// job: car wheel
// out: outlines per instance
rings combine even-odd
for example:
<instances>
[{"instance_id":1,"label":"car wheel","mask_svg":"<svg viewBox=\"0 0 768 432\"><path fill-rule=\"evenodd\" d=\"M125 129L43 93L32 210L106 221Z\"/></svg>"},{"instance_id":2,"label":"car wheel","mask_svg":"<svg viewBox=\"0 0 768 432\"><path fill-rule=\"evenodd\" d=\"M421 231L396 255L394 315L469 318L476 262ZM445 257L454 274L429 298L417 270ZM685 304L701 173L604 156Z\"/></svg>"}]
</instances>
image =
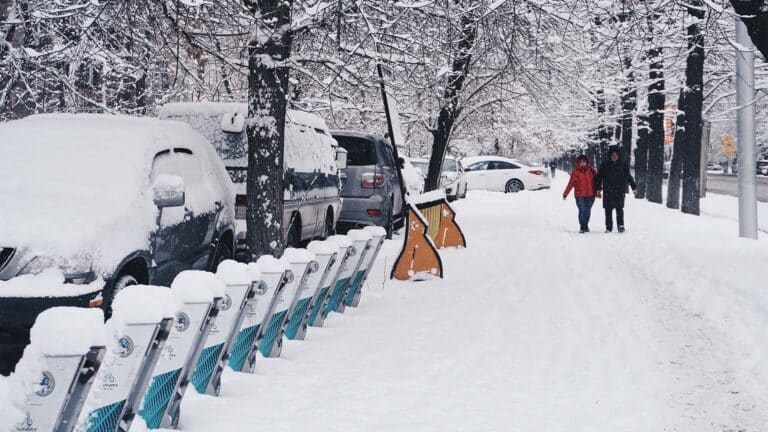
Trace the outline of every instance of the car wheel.
<instances>
[{"instance_id":1,"label":"car wheel","mask_svg":"<svg viewBox=\"0 0 768 432\"><path fill-rule=\"evenodd\" d=\"M289 232L287 242L289 247L293 247L296 248L300 247L301 239L301 222L299 218L294 215L291 220Z\"/></svg>"},{"instance_id":2,"label":"car wheel","mask_svg":"<svg viewBox=\"0 0 768 432\"><path fill-rule=\"evenodd\" d=\"M325 239L330 236L334 234L335 229L334 228L333 221L333 217L331 213L327 213L326 216L324 225L324 229L322 239Z\"/></svg>"},{"instance_id":3,"label":"car wheel","mask_svg":"<svg viewBox=\"0 0 768 432\"><path fill-rule=\"evenodd\" d=\"M216 252L212 261L212 272L216 272L220 264L224 261L233 258L233 254L228 245L223 243L219 243L216 248Z\"/></svg>"},{"instance_id":4,"label":"car wheel","mask_svg":"<svg viewBox=\"0 0 768 432\"><path fill-rule=\"evenodd\" d=\"M109 319L113 313L112 306L113 301L117 294L125 287L139 284L138 280L133 276L129 274L119 275L115 282L111 290L105 297L103 301L103 307L105 315L105 319Z\"/></svg>"},{"instance_id":5,"label":"car wheel","mask_svg":"<svg viewBox=\"0 0 768 432\"><path fill-rule=\"evenodd\" d=\"M508 193L515 193L524 190L524 188L523 184L520 180L516 179L512 179L507 182L505 188L505 192Z\"/></svg>"}]
</instances>

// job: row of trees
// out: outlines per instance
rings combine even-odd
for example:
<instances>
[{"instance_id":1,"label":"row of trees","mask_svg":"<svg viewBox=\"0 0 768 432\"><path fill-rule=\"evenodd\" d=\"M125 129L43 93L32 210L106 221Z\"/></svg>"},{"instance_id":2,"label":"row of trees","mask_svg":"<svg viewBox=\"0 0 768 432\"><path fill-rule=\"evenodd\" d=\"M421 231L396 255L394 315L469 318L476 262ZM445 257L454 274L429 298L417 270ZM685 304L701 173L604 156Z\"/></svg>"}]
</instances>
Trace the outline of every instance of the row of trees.
<instances>
[{"instance_id":1,"label":"row of trees","mask_svg":"<svg viewBox=\"0 0 768 432\"><path fill-rule=\"evenodd\" d=\"M252 254L281 253L282 156L285 109L292 107L321 113L333 127L386 131L375 66L384 63L394 74L388 85L400 105L408 153L431 156L427 189L436 188L444 154L494 153L530 159L554 157L567 149L585 148L598 159L611 143L621 143L627 158L635 140L640 195L661 203L664 106L668 101L680 99L674 166L675 179L682 177L683 210L697 212L693 196L696 143L701 132L700 112L720 128L716 116L729 119L733 97L732 9L725 0L625 0L621 2L538 0L428 0L396 2L369 0L77 0L0 0L0 121L43 112L98 112L152 115L168 101L247 101L249 106L248 239ZM764 1L732 1L739 13L753 13L749 34L765 50ZM666 202L675 203L673 191Z\"/></svg>"}]
</instances>

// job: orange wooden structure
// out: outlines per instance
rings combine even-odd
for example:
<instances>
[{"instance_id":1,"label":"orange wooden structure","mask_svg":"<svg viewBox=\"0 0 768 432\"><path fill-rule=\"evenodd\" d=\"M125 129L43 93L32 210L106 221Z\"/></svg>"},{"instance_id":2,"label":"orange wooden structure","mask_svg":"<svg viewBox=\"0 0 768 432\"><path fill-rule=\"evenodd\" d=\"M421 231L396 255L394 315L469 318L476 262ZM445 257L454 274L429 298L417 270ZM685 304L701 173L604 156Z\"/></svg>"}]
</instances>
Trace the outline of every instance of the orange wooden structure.
<instances>
[{"instance_id":1,"label":"orange wooden structure","mask_svg":"<svg viewBox=\"0 0 768 432\"><path fill-rule=\"evenodd\" d=\"M428 223L429 227L428 234L437 248L454 247L466 248L466 241L463 233L455 220L455 213L444 197L436 200L416 204L417 208L421 211Z\"/></svg>"},{"instance_id":2,"label":"orange wooden structure","mask_svg":"<svg viewBox=\"0 0 768 432\"><path fill-rule=\"evenodd\" d=\"M404 245L396 261L391 273L391 278L404 281L424 276L443 277L443 271L442 262L432 239L428 236L429 224L416 207L409 203L407 216Z\"/></svg>"}]
</instances>

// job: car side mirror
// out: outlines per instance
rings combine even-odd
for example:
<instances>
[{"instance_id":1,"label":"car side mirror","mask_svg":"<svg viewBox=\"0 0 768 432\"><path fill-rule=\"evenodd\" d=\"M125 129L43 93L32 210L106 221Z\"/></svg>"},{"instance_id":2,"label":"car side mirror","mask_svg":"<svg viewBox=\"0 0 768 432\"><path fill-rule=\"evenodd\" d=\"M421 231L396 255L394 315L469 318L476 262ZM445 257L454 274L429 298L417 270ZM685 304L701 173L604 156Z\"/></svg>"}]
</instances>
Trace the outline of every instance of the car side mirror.
<instances>
[{"instance_id":1,"label":"car side mirror","mask_svg":"<svg viewBox=\"0 0 768 432\"><path fill-rule=\"evenodd\" d=\"M228 133L239 134L243 132L245 124L245 117L239 113L235 112L233 113L227 113L222 115L220 124L222 131Z\"/></svg>"},{"instance_id":2,"label":"car side mirror","mask_svg":"<svg viewBox=\"0 0 768 432\"><path fill-rule=\"evenodd\" d=\"M337 148L336 146L336 164L339 170L341 170L347 168L347 161L348 151L339 145Z\"/></svg>"},{"instance_id":3,"label":"car side mirror","mask_svg":"<svg viewBox=\"0 0 768 432\"><path fill-rule=\"evenodd\" d=\"M152 185L154 204L160 209L167 207L175 207L185 205L185 188L184 181L180 176L165 174L160 174Z\"/></svg>"}]
</instances>

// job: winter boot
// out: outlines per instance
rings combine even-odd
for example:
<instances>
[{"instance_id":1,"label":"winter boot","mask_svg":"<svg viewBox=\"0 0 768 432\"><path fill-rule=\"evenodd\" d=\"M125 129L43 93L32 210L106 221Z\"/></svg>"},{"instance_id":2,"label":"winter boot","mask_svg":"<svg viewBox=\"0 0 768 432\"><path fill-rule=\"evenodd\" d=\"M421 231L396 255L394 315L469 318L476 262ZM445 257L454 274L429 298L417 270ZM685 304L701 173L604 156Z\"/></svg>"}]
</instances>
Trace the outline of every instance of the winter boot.
<instances>
[{"instance_id":1,"label":"winter boot","mask_svg":"<svg viewBox=\"0 0 768 432\"><path fill-rule=\"evenodd\" d=\"M618 228L618 232L621 233L625 232L625 227L623 226L619 226Z\"/></svg>"},{"instance_id":2,"label":"winter boot","mask_svg":"<svg viewBox=\"0 0 768 432\"><path fill-rule=\"evenodd\" d=\"M579 233L583 233L582 234L586 232L587 231L585 227L582 226L580 229Z\"/></svg>"}]
</instances>

